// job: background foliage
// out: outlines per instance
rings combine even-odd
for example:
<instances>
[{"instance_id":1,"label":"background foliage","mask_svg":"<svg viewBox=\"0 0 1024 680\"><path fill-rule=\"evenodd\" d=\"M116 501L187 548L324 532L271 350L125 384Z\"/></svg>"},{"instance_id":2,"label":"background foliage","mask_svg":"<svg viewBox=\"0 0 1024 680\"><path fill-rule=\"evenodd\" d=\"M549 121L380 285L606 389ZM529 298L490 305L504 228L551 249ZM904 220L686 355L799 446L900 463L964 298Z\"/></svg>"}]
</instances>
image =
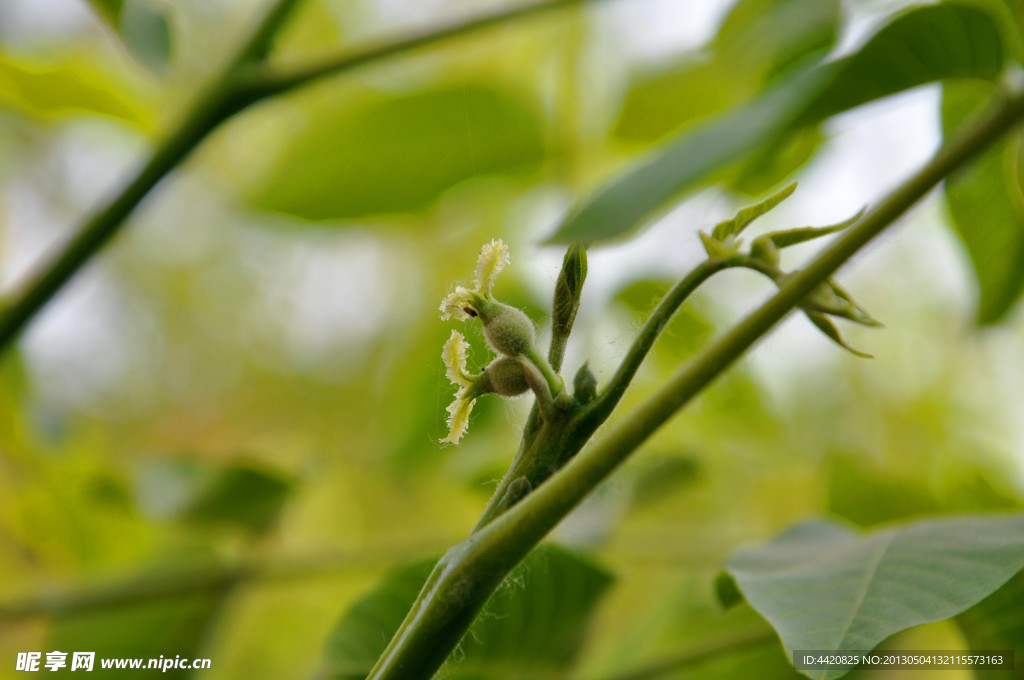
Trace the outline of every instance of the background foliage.
<instances>
[{"instance_id":1,"label":"background foliage","mask_svg":"<svg viewBox=\"0 0 1024 680\"><path fill-rule=\"evenodd\" d=\"M480 244L499 235L512 244L513 262L498 292L543 323L562 250L541 245L570 206L655 151L702 163L708 149L672 147L672 136L754 99L806 59L853 50L903 3L874 0L748 0L702 3L620 0L487 30L265 103L226 125L143 205L127 231L45 310L0 368L0 675L12 674L17 650L88 649L109 656L210 656L209 678L359 677L374 655L328 641L366 615L410 601L425 560L466 535L509 461L528 403L481 400L463 445L441 448L448 389L438 354L448 331L434 310L453 280L469 271ZM841 280L888 328L843 331L877 358L869 363L841 353L795 316L652 441L558 530L556 546L533 558L490 606L447 673L458 678L603 678L666 663L653 677L795 677L764 621L746 604L723 610L714 580L736 547L772 538L801 519L828 514L862 528L922 516L1020 510L1024 486L1020 291L1024 287L1018 137L1012 136L909 215L904 226L845 271ZM697 234L791 177L802 183L794 197L757 223L764 230L841 221L894 185L983 104L999 69L986 24L939 23L944 49L928 52L927 34L896 21L877 48L845 63L822 105L743 132L712 182L666 174L665 197L689 188L689 198L633 239L596 248L567 366L570 373L586 359L604 381L662 291L701 256ZM9 289L41 252L105 195L170 123L260 5L254 1L20 1L0 4L0 278ZM304 0L273 57L284 63L503 3ZM624 401L633 406L696 348L770 291L770 283L736 272L721 276L673 321ZM1019 577L956 620L911 629L882 644L919 649L1021 645ZM1009 52L1019 51L1014 2L973 2L994 18ZM916 84L957 77L826 121L830 113ZM881 73L887 76L875 92L852 87ZM724 645L728 651L683 664L690 654ZM473 359L485 362L484 342L476 335Z\"/></svg>"}]
</instances>

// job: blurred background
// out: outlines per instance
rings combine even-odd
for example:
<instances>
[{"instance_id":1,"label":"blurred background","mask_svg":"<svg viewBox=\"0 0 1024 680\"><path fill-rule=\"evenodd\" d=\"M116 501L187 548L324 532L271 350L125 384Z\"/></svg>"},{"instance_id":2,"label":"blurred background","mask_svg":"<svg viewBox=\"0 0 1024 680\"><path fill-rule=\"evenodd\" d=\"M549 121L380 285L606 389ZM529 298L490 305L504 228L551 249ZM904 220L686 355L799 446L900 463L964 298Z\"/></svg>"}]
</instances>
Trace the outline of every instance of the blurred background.
<instances>
[{"instance_id":1,"label":"blurred background","mask_svg":"<svg viewBox=\"0 0 1024 680\"><path fill-rule=\"evenodd\" d=\"M437 554L467 534L514 453L529 402L481 398L461 446L440 446L451 394L439 352L453 325L439 320L436 305L453 284L470 278L480 244L499 237L510 243L513 259L494 292L544 325L563 250L540 244L571 206L677 130L753 96L770 76L771 55L788 49L777 3L716 1L613 0L492 28L315 85L247 111L220 129L143 203L123 233L58 295L0 362L0 678L11 677L19 650L93 650L109 656L199 655L213 659L202 678L308 678L322 666L324 641L341 614L393 567ZM851 344L876 358L857 360L794 315L653 439L558 530L555 536L613 576L566 667L545 677L610 678L744 628L744 613L723 614L714 599L713 577L736 546L769 538L801 518L831 514L863 527L915 515L1020 508L1024 491L1024 316L1012 308L999 324L977 327L979 294L969 259L950 226L944 196L936 192L842 272L839 279L886 329L842 328ZM185 108L198 83L216 69L262 4L254 0L133 0L118 24L83 0L4 0L0 5L0 282L5 292L113 190ZM756 224L757 231L839 222L884 194L933 153L942 140L938 85L860 108L801 135L774 158L735 171L667 212L633 240L593 249L582 307L565 368L570 377L584 360L606 381L660 294L703 256L697 234L789 179L801 182L795 196ZM511 5L481 0L303 0L273 56L286 63ZM620 408L630 410L699 346L762 301L773 288L751 273L716 277L669 327ZM842 53L905 3L879 0L818 4L813 46ZM790 677L782 652L765 646L688 670L693 677ZM904 633L904 647L955 648L964 645L952 624ZM476 367L489 359L477 327L467 323ZM818 245L787 252L786 266L798 266Z\"/></svg>"}]
</instances>

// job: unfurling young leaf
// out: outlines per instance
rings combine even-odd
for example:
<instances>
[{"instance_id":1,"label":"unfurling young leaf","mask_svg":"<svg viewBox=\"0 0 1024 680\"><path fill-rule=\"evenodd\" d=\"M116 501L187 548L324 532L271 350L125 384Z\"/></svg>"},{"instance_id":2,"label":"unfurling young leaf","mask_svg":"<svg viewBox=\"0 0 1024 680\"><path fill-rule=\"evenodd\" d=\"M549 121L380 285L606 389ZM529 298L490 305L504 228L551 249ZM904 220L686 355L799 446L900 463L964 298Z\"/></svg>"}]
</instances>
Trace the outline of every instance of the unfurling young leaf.
<instances>
[{"instance_id":1,"label":"unfurling young leaf","mask_svg":"<svg viewBox=\"0 0 1024 680\"><path fill-rule=\"evenodd\" d=\"M828 280L823 284L815 289L801 305L804 309L843 318L868 327L882 327L881 323L876 320L854 301L848 293L832 280Z\"/></svg>"},{"instance_id":2,"label":"unfurling young leaf","mask_svg":"<svg viewBox=\"0 0 1024 680\"><path fill-rule=\"evenodd\" d=\"M845 341L832 321L822 313L805 310L805 313L814 325L837 344L857 356L863 358L873 358L872 355L859 351L852 347Z\"/></svg>"},{"instance_id":3,"label":"unfurling young leaf","mask_svg":"<svg viewBox=\"0 0 1024 680\"><path fill-rule=\"evenodd\" d=\"M767 213L792 194L797 187L797 183L793 182L771 196L756 204L743 208L732 218L716 225L712 233L713 238L719 241L723 241L730 236L738 235L752 222L757 218Z\"/></svg>"},{"instance_id":4,"label":"unfurling young leaf","mask_svg":"<svg viewBox=\"0 0 1024 680\"><path fill-rule=\"evenodd\" d=\"M822 227L807 227L769 233L761 237L769 240L778 248L784 248L838 232L850 226L859 220L866 210L866 205L849 219L833 225Z\"/></svg>"}]
</instances>

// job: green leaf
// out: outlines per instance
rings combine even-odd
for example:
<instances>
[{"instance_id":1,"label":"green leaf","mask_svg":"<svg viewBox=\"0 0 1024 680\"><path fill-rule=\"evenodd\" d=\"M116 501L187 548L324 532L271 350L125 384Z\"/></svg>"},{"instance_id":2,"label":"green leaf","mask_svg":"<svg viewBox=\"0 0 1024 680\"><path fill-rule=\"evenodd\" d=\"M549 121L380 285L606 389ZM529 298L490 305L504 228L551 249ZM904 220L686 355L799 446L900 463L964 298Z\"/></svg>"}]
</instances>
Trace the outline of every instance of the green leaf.
<instances>
[{"instance_id":1,"label":"green leaf","mask_svg":"<svg viewBox=\"0 0 1024 680\"><path fill-rule=\"evenodd\" d=\"M999 588L1024 567L1024 514L927 520L862 534L834 522L820 521L797 525L766 545L738 552L726 565L747 601L774 626L790 654L795 650L870 650L893 634L913 626L947 619L968 609ZM811 678L826 680L843 676L849 668L806 672Z\"/></svg>"},{"instance_id":2,"label":"green leaf","mask_svg":"<svg viewBox=\"0 0 1024 680\"><path fill-rule=\"evenodd\" d=\"M762 237L771 241L776 248L783 248L813 240L842 230L850 226L860 219L866 210L866 206L850 218L837 224L823 227L809 227L773 232Z\"/></svg>"},{"instance_id":3,"label":"green leaf","mask_svg":"<svg viewBox=\"0 0 1024 680\"><path fill-rule=\"evenodd\" d=\"M658 72L641 76L631 86L626 96L614 133L617 137L631 141L649 142L659 139L689 122L723 111L752 96L771 78L812 51L826 49L834 43L841 17L837 0L739 0L724 21L717 35L698 60L691 59Z\"/></svg>"},{"instance_id":4,"label":"green leaf","mask_svg":"<svg viewBox=\"0 0 1024 680\"><path fill-rule=\"evenodd\" d=\"M804 58L809 53L829 48L834 44L839 32L840 17L840 3L834 0L737 0L720 27L713 43L715 52L747 69L759 69L762 78L774 75Z\"/></svg>"},{"instance_id":5,"label":"green leaf","mask_svg":"<svg viewBox=\"0 0 1024 680\"><path fill-rule=\"evenodd\" d=\"M752 222L757 218L767 213L792 194L797 187L797 183L793 182L771 196L753 205L743 208L732 218L717 224L712 233L712 237L721 242L725 241L730 236L738 235Z\"/></svg>"},{"instance_id":6,"label":"green leaf","mask_svg":"<svg viewBox=\"0 0 1024 680\"><path fill-rule=\"evenodd\" d=\"M313 220L325 220L418 210L426 206L451 187L473 176L521 171L535 166L546 154L540 121L532 108L515 93L492 84L469 82L432 87L408 94L392 96L379 95L361 105L324 105L308 112L309 119L277 156L270 172L250 191L250 201L257 207Z\"/></svg>"},{"instance_id":7,"label":"green leaf","mask_svg":"<svg viewBox=\"0 0 1024 680\"><path fill-rule=\"evenodd\" d=\"M129 658L150 659L162 656L172 659L177 655L191 659L203 656L202 650L221 609L224 598L231 586L225 585L212 592L106 608L59 617L52 622L46 649L68 652L68 670L71 664L71 651L91 651L97 653L94 668L87 678L123 678L133 673L124 669L101 669L99 658ZM151 670L145 672L165 678L195 677L190 670L170 669L165 673Z\"/></svg>"},{"instance_id":8,"label":"green leaf","mask_svg":"<svg viewBox=\"0 0 1024 680\"><path fill-rule=\"evenodd\" d=\"M825 314L814 311L805 311L805 314L814 325L835 343L844 349L861 358L873 358L872 355L858 350L849 345L842 336L835 324Z\"/></svg>"},{"instance_id":9,"label":"green leaf","mask_svg":"<svg viewBox=\"0 0 1024 680\"><path fill-rule=\"evenodd\" d=\"M272 472L244 465L232 466L218 472L189 503L182 513L182 517L193 522L237 525L258 533L267 530L278 517L290 493L292 486L291 482Z\"/></svg>"},{"instance_id":10,"label":"green leaf","mask_svg":"<svg viewBox=\"0 0 1024 680\"><path fill-rule=\"evenodd\" d=\"M979 292L977 319L980 324L992 324L1004 319L1024 291L1024 205L1021 198L1021 180L1018 160L1021 141L1020 133L1013 133L999 142L964 170L945 182L945 192L952 224L971 259ZM995 93L992 87L970 83L948 84L944 89L942 110L944 131L950 135L988 103Z\"/></svg>"},{"instance_id":11,"label":"green leaf","mask_svg":"<svg viewBox=\"0 0 1024 680\"><path fill-rule=\"evenodd\" d=\"M1004 51L999 27L991 15L976 7L947 4L919 8L904 14L880 30L855 55L790 77L753 101L690 130L612 182L569 215L549 242L593 242L623 237L671 199L711 179L724 168L744 158L756 157L779 136L878 98L944 78L995 78L1002 69Z\"/></svg>"},{"instance_id":12,"label":"green leaf","mask_svg":"<svg viewBox=\"0 0 1024 680\"><path fill-rule=\"evenodd\" d=\"M728 610L744 602L744 599L734 578L724 571L718 574L715 579L714 585L716 597L723 609Z\"/></svg>"},{"instance_id":13,"label":"green leaf","mask_svg":"<svg viewBox=\"0 0 1024 680\"><path fill-rule=\"evenodd\" d=\"M1024 657L1024 572L1020 572L998 590L974 606L957 616L955 620L972 651L997 650L1014 650L1015 670L999 671L984 671L984 678L1008 679L1024 679L1024 665L1021 661Z\"/></svg>"},{"instance_id":14,"label":"green leaf","mask_svg":"<svg viewBox=\"0 0 1024 680\"><path fill-rule=\"evenodd\" d=\"M11 107L32 117L47 120L88 113L120 119L138 127L150 128L153 117L148 106L133 96L131 84L86 58L70 55L61 60L41 60L0 52L0 108Z\"/></svg>"},{"instance_id":15,"label":"green leaf","mask_svg":"<svg viewBox=\"0 0 1024 680\"><path fill-rule=\"evenodd\" d=\"M856 53L838 62L840 68L836 78L804 113L798 124L810 124L869 102L935 81L959 78L994 80L1001 74L1006 54L1002 33L996 18L986 11L975 6L947 3L917 8L901 15L880 30Z\"/></svg>"},{"instance_id":16,"label":"green leaf","mask_svg":"<svg viewBox=\"0 0 1024 680\"><path fill-rule=\"evenodd\" d=\"M444 671L444 677L462 680L491 677L489 670L499 668L510 677L524 679L551 677L566 670L575 658L583 642L587 623L597 603L611 583L611 577L604 571L566 549L545 544L529 556L491 598L463 641L457 659L450 660ZM432 568L434 559L397 569L370 593L350 608L333 630L327 644L324 676L333 679L361 679L365 676L401 623Z\"/></svg>"},{"instance_id":17,"label":"green leaf","mask_svg":"<svg viewBox=\"0 0 1024 680\"><path fill-rule=\"evenodd\" d=\"M155 4L147 0L88 0L97 12L120 36L131 54L147 67L159 74L165 73L171 58L171 34L169 21L165 13Z\"/></svg>"},{"instance_id":18,"label":"green leaf","mask_svg":"<svg viewBox=\"0 0 1024 680\"><path fill-rule=\"evenodd\" d=\"M831 76L831 70L826 68L788 79L748 105L734 110L683 135L591 197L562 224L549 241L560 243L599 241L621 237L632 230L653 211L681 192L703 182L726 166L757 150L788 128Z\"/></svg>"},{"instance_id":19,"label":"green leaf","mask_svg":"<svg viewBox=\"0 0 1024 680\"><path fill-rule=\"evenodd\" d=\"M730 188L743 195L753 197L763 195L789 178L812 158L827 139L819 124L803 128L792 129L773 142L760 153L742 164L737 170L735 177L730 177L727 181Z\"/></svg>"}]
</instances>

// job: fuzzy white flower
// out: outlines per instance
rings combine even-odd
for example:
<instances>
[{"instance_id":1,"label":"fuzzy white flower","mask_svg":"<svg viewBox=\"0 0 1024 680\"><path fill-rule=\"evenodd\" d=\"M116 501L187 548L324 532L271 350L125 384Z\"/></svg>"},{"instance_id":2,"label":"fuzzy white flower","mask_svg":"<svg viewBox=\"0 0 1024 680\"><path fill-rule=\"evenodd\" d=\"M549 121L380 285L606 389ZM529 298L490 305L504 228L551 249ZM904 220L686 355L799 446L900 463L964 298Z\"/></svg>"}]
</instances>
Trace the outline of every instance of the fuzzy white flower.
<instances>
[{"instance_id":1,"label":"fuzzy white flower","mask_svg":"<svg viewBox=\"0 0 1024 680\"><path fill-rule=\"evenodd\" d=\"M442 356L446 369L446 374L450 381L459 388L456 393L453 401L447 408L449 415L447 421L449 432L440 442L457 444L468 428L469 419L476 397L480 395L478 387L478 377L467 372L467 356L469 345L461 333L453 330L443 349Z\"/></svg>"},{"instance_id":2,"label":"fuzzy white flower","mask_svg":"<svg viewBox=\"0 0 1024 680\"><path fill-rule=\"evenodd\" d=\"M481 295L488 295L493 287L497 277L508 264L510 260L508 245L502 239L495 239L483 246L480 252L475 272L475 291Z\"/></svg>"},{"instance_id":3,"label":"fuzzy white flower","mask_svg":"<svg viewBox=\"0 0 1024 680\"><path fill-rule=\"evenodd\" d=\"M460 285L441 302L440 309L442 319L466 320L472 315L470 311L484 299L489 297L498 275L508 264L510 260L508 245L501 239L495 239L481 247L474 275L474 287L470 289Z\"/></svg>"}]
</instances>

